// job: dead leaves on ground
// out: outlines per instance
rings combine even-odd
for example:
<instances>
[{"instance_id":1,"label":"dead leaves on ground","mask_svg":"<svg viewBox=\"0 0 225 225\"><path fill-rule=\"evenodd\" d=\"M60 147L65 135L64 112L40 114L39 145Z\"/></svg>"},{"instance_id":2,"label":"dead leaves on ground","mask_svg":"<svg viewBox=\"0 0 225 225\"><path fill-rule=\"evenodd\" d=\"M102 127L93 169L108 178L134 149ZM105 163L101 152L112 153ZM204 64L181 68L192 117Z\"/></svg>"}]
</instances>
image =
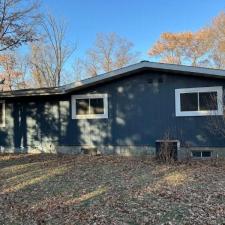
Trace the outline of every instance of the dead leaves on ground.
<instances>
[{"instance_id":1,"label":"dead leaves on ground","mask_svg":"<svg viewBox=\"0 0 225 225\"><path fill-rule=\"evenodd\" d=\"M1 155L0 160L0 224L166 224L225 224L225 161L217 162L208 161L185 164L166 165L158 164L150 158L145 159L110 156L98 156L94 157L84 156L65 156L43 155Z\"/></svg>"}]
</instances>

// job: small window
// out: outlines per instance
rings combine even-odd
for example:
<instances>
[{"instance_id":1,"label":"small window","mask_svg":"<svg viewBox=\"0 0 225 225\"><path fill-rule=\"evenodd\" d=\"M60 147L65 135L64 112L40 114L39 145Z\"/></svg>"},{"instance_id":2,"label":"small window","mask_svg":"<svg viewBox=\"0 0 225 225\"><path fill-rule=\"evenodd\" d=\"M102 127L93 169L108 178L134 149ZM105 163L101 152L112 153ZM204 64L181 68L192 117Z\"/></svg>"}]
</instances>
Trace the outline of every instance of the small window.
<instances>
[{"instance_id":1,"label":"small window","mask_svg":"<svg viewBox=\"0 0 225 225\"><path fill-rule=\"evenodd\" d=\"M209 110L216 110L218 109L217 104L217 92L201 92L203 93L199 93L199 107L200 111Z\"/></svg>"},{"instance_id":2,"label":"small window","mask_svg":"<svg viewBox=\"0 0 225 225\"><path fill-rule=\"evenodd\" d=\"M192 151L192 157L197 158L210 158L212 153L211 151Z\"/></svg>"},{"instance_id":3,"label":"small window","mask_svg":"<svg viewBox=\"0 0 225 225\"><path fill-rule=\"evenodd\" d=\"M222 87L202 87L200 88L195 88L177 89L175 90L176 112L176 116L195 116L216 115L223 115L223 92Z\"/></svg>"},{"instance_id":4,"label":"small window","mask_svg":"<svg viewBox=\"0 0 225 225\"><path fill-rule=\"evenodd\" d=\"M202 157L211 157L211 152L209 151L202 151Z\"/></svg>"},{"instance_id":5,"label":"small window","mask_svg":"<svg viewBox=\"0 0 225 225\"><path fill-rule=\"evenodd\" d=\"M77 99L76 102L76 114L79 115L85 115L89 114L89 99Z\"/></svg>"},{"instance_id":6,"label":"small window","mask_svg":"<svg viewBox=\"0 0 225 225\"><path fill-rule=\"evenodd\" d=\"M0 127L4 127L5 125L5 102L4 101L0 101Z\"/></svg>"},{"instance_id":7,"label":"small window","mask_svg":"<svg viewBox=\"0 0 225 225\"><path fill-rule=\"evenodd\" d=\"M201 157L201 152L199 151L193 151L192 153L192 157Z\"/></svg>"},{"instance_id":8,"label":"small window","mask_svg":"<svg viewBox=\"0 0 225 225\"><path fill-rule=\"evenodd\" d=\"M107 94L89 94L87 95L76 95L72 96L72 118L75 119L93 119L108 118L108 103Z\"/></svg>"},{"instance_id":9,"label":"small window","mask_svg":"<svg viewBox=\"0 0 225 225\"><path fill-rule=\"evenodd\" d=\"M180 95L181 111L197 111L198 109L198 93L183 93Z\"/></svg>"},{"instance_id":10,"label":"small window","mask_svg":"<svg viewBox=\"0 0 225 225\"><path fill-rule=\"evenodd\" d=\"M104 114L104 99L102 98L92 98L94 99L90 99L90 114Z\"/></svg>"}]
</instances>

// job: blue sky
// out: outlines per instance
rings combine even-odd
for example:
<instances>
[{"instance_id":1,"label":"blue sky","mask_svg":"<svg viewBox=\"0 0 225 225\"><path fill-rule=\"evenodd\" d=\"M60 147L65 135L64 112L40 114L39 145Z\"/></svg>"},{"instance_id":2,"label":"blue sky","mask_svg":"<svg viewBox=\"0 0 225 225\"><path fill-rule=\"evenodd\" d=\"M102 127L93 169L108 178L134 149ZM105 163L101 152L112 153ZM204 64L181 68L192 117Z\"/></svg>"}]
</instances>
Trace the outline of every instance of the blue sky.
<instances>
[{"instance_id":1,"label":"blue sky","mask_svg":"<svg viewBox=\"0 0 225 225\"><path fill-rule=\"evenodd\" d=\"M115 32L133 42L137 51L141 52L141 59L148 59L147 51L152 44L157 40L162 32L168 31L172 32L181 31L195 31L210 22L210 20L223 10L225 10L225 0L141 0L60 0L45 0L43 7L59 18L65 19L69 25L68 37L70 42L77 42L78 44L76 55L82 57L86 50L91 47L95 39L96 33L101 32Z\"/></svg>"}]
</instances>

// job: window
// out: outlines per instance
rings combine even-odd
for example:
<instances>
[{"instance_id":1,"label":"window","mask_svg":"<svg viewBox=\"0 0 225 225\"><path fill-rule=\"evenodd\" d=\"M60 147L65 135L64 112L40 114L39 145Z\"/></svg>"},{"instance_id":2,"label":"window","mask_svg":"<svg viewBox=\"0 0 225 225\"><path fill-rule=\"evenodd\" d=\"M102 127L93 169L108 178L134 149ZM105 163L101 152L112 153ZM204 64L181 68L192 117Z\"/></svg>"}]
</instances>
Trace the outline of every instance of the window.
<instances>
[{"instance_id":1,"label":"window","mask_svg":"<svg viewBox=\"0 0 225 225\"><path fill-rule=\"evenodd\" d=\"M104 98L93 98L95 99L90 99L90 113L93 114L104 114Z\"/></svg>"},{"instance_id":2,"label":"window","mask_svg":"<svg viewBox=\"0 0 225 225\"><path fill-rule=\"evenodd\" d=\"M181 93L180 97L181 109L182 113L184 111L197 111L198 109L198 93Z\"/></svg>"},{"instance_id":3,"label":"window","mask_svg":"<svg viewBox=\"0 0 225 225\"><path fill-rule=\"evenodd\" d=\"M72 118L75 119L95 119L108 118L108 99L107 94L89 94L87 95L76 95L72 96Z\"/></svg>"},{"instance_id":4,"label":"window","mask_svg":"<svg viewBox=\"0 0 225 225\"><path fill-rule=\"evenodd\" d=\"M217 92L203 92L199 93L199 107L201 111L208 110L218 110L217 103Z\"/></svg>"},{"instance_id":5,"label":"window","mask_svg":"<svg viewBox=\"0 0 225 225\"><path fill-rule=\"evenodd\" d=\"M89 100L91 99L76 99L76 115L85 115L89 114Z\"/></svg>"},{"instance_id":6,"label":"window","mask_svg":"<svg viewBox=\"0 0 225 225\"><path fill-rule=\"evenodd\" d=\"M211 151L192 151L192 157L197 158L210 158L212 153Z\"/></svg>"},{"instance_id":7,"label":"window","mask_svg":"<svg viewBox=\"0 0 225 225\"><path fill-rule=\"evenodd\" d=\"M5 102L4 101L0 101L0 127L4 127L5 125Z\"/></svg>"},{"instance_id":8,"label":"window","mask_svg":"<svg viewBox=\"0 0 225 225\"><path fill-rule=\"evenodd\" d=\"M175 92L176 114L176 116L197 116L218 115L223 115L223 92L222 87L199 87L201 88L196 88L176 89Z\"/></svg>"}]
</instances>

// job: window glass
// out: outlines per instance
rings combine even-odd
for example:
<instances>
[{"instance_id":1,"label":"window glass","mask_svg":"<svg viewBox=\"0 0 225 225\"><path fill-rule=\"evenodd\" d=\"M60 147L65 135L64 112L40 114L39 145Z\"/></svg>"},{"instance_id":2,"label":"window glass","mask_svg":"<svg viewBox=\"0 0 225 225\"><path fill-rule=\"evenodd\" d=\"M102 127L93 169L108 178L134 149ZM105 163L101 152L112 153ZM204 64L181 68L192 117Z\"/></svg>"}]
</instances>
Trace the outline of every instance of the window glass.
<instances>
[{"instance_id":1,"label":"window glass","mask_svg":"<svg viewBox=\"0 0 225 225\"><path fill-rule=\"evenodd\" d=\"M198 93L181 93L180 96L181 111L198 111Z\"/></svg>"},{"instance_id":2,"label":"window glass","mask_svg":"<svg viewBox=\"0 0 225 225\"><path fill-rule=\"evenodd\" d=\"M192 154L193 157L201 157L201 151L193 151Z\"/></svg>"},{"instance_id":3,"label":"window glass","mask_svg":"<svg viewBox=\"0 0 225 225\"><path fill-rule=\"evenodd\" d=\"M85 95L72 95L71 97L72 111L72 119L103 119L108 118L108 95L106 94L87 94Z\"/></svg>"},{"instance_id":4,"label":"window glass","mask_svg":"<svg viewBox=\"0 0 225 225\"><path fill-rule=\"evenodd\" d=\"M76 99L76 114L79 115L85 115L89 114L89 99Z\"/></svg>"},{"instance_id":5,"label":"window glass","mask_svg":"<svg viewBox=\"0 0 225 225\"><path fill-rule=\"evenodd\" d=\"M200 92L199 95L199 106L200 110L216 110L218 109L217 104L217 92Z\"/></svg>"},{"instance_id":6,"label":"window glass","mask_svg":"<svg viewBox=\"0 0 225 225\"><path fill-rule=\"evenodd\" d=\"M176 114L176 116L216 116L223 115L224 104L223 99L223 87L221 86L216 86L214 87L200 87L192 88L176 89L175 92Z\"/></svg>"},{"instance_id":7,"label":"window glass","mask_svg":"<svg viewBox=\"0 0 225 225\"><path fill-rule=\"evenodd\" d=\"M209 151L202 151L202 157L211 157L211 152Z\"/></svg>"},{"instance_id":8,"label":"window glass","mask_svg":"<svg viewBox=\"0 0 225 225\"><path fill-rule=\"evenodd\" d=\"M92 98L94 99L90 99L90 114L104 114L104 103L103 98Z\"/></svg>"},{"instance_id":9,"label":"window glass","mask_svg":"<svg viewBox=\"0 0 225 225\"><path fill-rule=\"evenodd\" d=\"M201 158L207 157L211 157L211 152L209 151L193 151L192 154L193 157L203 157Z\"/></svg>"}]
</instances>

